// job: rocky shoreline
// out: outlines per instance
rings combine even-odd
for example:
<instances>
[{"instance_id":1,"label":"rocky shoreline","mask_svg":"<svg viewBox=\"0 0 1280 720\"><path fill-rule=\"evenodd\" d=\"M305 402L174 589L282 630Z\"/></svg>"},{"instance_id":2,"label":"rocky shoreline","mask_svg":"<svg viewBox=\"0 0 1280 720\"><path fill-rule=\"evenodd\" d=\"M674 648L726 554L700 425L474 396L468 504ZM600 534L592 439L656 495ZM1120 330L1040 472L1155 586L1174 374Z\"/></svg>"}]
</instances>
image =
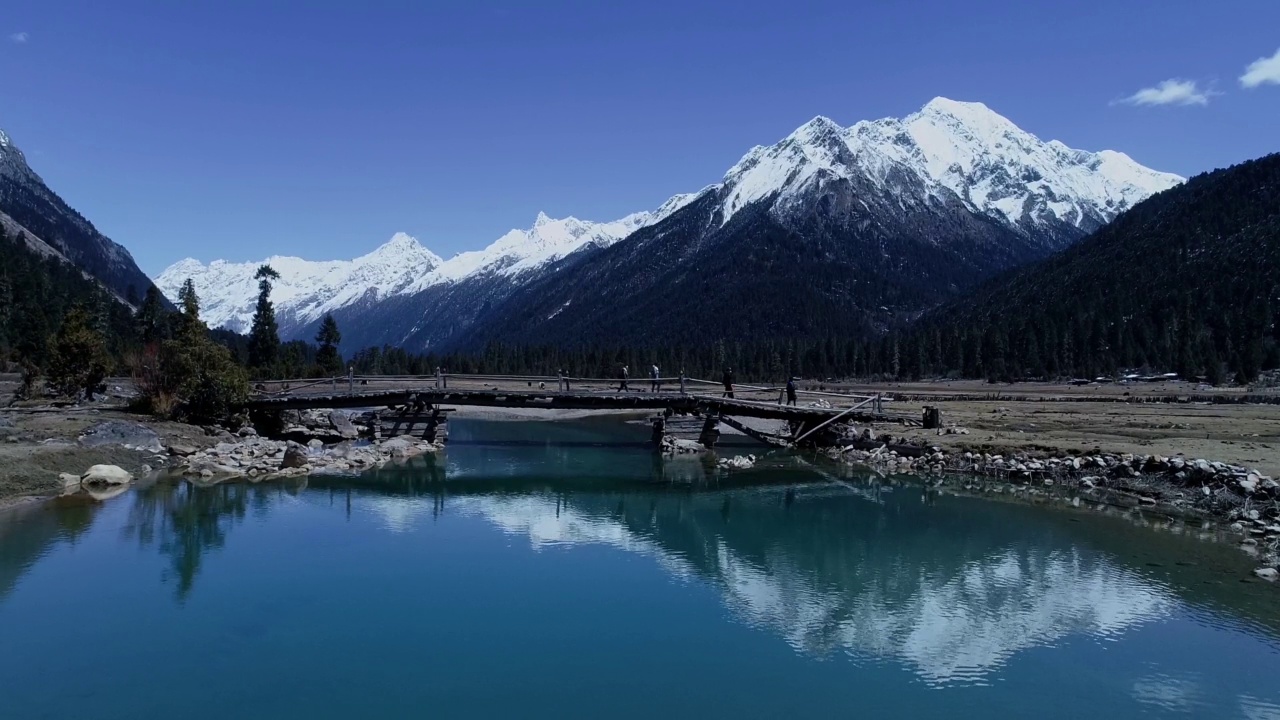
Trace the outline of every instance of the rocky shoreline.
<instances>
[{"instance_id":1,"label":"rocky shoreline","mask_svg":"<svg viewBox=\"0 0 1280 720\"><path fill-rule=\"evenodd\" d=\"M844 431L845 442L824 451L827 456L837 461L865 466L887 474L922 474L932 486L946 485L966 490L989 489L988 482L1025 494L1070 494L1078 502L1091 502L1138 512L1148 511L1210 526L1233 536L1243 550L1261 562L1255 573L1259 578L1275 581L1280 573L1280 484L1273 478L1241 466L1197 458L1093 452L1080 454L1057 451L994 453L977 448L952 448L898 442L893 436L851 426ZM939 433L964 432L953 428Z\"/></svg>"},{"instance_id":2,"label":"rocky shoreline","mask_svg":"<svg viewBox=\"0 0 1280 720\"><path fill-rule=\"evenodd\" d=\"M172 473L207 482L241 479L257 482L315 473L353 471L358 472L383 466L388 463L438 451L441 445L401 436L384 441L355 442L347 439L329 446L316 438L304 444L289 440L272 440L258 436L247 427L235 442L224 441L204 450L171 444L168 450L175 458L170 467Z\"/></svg>"}]
</instances>

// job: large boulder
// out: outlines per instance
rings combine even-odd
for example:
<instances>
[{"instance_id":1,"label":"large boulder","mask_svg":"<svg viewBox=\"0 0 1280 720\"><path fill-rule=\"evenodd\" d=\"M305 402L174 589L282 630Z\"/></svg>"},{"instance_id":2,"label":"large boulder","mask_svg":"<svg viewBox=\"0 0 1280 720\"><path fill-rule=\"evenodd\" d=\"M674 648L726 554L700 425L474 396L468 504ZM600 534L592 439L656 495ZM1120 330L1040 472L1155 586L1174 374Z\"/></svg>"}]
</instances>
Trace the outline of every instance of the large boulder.
<instances>
[{"instance_id":1,"label":"large boulder","mask_svg":"<svg viewBox=\"0 0 1280 720\"><path fill-rule=\"evenodd\" d=\"M331 410L328 415L328 420L333 429L338 432L341 437L345 439L353 439L358 437L358 433L355 427L347 416L343 413L337 410Z\"/></svg>"},{"instance_id":2,"label":"large boulder","mask_svg":"<svg viewBox=\"0 0 1280 720\"><path fill-rule=\"evenodd\" d=\"M308 466L308 452L306 447L300 444L294 442L290 442L286 448L280 466L282 469L293 468L304 468Z\"/></svg>"},{"instance_id":3,"label":"large boulder","mask_svg":"<svg viewBox=\"0 0 1280 720\"><path fill-rule=\"evenodd\" d=\"M389 454L392 459L402 460L422 454L424 451L413 438L406 436L398 436L382 443L380 447L381 452Z\"/></svg>"},{"instance_id":4,"label":"large boulder","mask_svg":"<svg viewBox=\"0 0 1280 720\"><path fill-rule=\"evenodd\" d=\"M167 448L169 453L174 456L184 457L193 455L199 451L195 446L179 443L172 443Z\"/></svg>"},{"instance_id":5,"label":"large boulder","mask_svg":"<svg viewBox=\"0 0 1280 720\"><path fill-rule=\"evenodd\" d=\"M120 420L107 420L88 427L79 438L79 442L82 446L91 447L110 445L127 446L154 452L161 452L163 448L158 434L149 427L140 423Z\"/></svg>"},{"instance_id":6,"label":"large boulder","mask_svg":"<svg viewBox=\"0 0 1280 720\"><path fill-rule=\"evenodd\" d=\"M130 473L115 465L93 465L81 477L81 485L121 485L128 484L133 479Z\"/></svg>"}]
</instances>

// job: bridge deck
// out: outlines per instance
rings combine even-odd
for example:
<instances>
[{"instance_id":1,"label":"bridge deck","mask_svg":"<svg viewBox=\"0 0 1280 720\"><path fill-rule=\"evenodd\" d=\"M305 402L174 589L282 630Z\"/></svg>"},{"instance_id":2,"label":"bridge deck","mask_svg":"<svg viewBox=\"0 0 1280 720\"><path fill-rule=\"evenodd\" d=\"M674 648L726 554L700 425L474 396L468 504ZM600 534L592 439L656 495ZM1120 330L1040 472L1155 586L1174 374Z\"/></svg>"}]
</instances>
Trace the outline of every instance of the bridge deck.
<instances>
[{"instance_id":1,"label":"bridge deck","mask_svg":"<svg viewBox=\"0 0 1280 720\"><path fill-rule=\"evenodd\" d=\"M252 411L327 408L374 408L401 405L414 401L435 405L592 410L663 410L670 408L677 412L719 413L738 416L817 422L827 420L848 409L780 405L772 403L694 394L630 392L585 392L504 390L399 389L384 391L326 394L303 394L250 399L244 407ZM844 416L851 420L887 419L884 414L877 415L868 408L867 412L853 411Z\"/></svg>"}]
</instances>

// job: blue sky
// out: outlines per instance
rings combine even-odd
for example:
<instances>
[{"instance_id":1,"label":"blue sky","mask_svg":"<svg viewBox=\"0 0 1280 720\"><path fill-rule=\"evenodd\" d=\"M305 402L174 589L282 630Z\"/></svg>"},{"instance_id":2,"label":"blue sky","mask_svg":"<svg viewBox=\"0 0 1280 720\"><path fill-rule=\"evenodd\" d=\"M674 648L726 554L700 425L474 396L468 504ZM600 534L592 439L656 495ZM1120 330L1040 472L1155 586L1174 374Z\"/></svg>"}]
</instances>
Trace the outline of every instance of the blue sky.
<instances>
[{"instance_id":1,"label":"blue sky","mask_svg":"<svg viewBox=\"0 0 1280 720\"><path fill-rule=\"evenodd\" d=\"M893 3L804 1L488 2L365 2L7 0L0 24L0 122L50 185L154 274L180 258L250 260L281 253L320 259L355 257L405 230L442 256L486 245L510 228L530 226L537 212L607 221L714 182L753 145L773 143L818 113L841 122L907 114L937 95L984 102L1025 129L1085 149L1115 148L1156 169L1190 174L1280 150L1280 83L1280 59L1256 66L1248 89L1240 81L1250 63L1280 54L1280 3L1273 0L1080 0L1069 2L915 0Z\"/></svg>"}]
</instances>

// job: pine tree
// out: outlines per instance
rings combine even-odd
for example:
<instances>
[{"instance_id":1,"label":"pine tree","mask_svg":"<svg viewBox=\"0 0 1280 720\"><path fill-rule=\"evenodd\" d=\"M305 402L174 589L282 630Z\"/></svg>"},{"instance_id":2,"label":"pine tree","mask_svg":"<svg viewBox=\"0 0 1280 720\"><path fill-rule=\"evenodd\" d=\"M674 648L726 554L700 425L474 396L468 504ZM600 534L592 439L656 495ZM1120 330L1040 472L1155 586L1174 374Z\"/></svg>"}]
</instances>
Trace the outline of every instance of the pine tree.
<instances>
[{"instance_id":1,"label":"pine tree","mask_svg":"<svg viewBox=\"0 0 1280 720\"><path fill-rule=\"evenodd\" d=\"M332 315L327 313L324 317L315 339L319 346L316 361L328 374L335 374L341 371L342 360L336 348L341 341L341 335L336 322Z\"/></svg>"},{"instance_id":2,"label":"pine tree","mask_svg":"<svg viewBox=\"0 0 1280 720\"><path fill-rule=\"evenodd\" d=\"M137 312L136 319L138 334L143 343L148 345L163 340L166 330L165 325L166 313L160 299L160 295L158 290L153 284L147 291L141 306Z\"/></svg>"},{"instance_id":3,"label":"pine tree","mask_svg":"<svg viewBox=\"0 0 1280 720\"><path fill-rule=\"evenodd\" d=\"M181 312L188 326L192 326L200 322L199 313L200 306L198 296L192 279L187 278L179 291L179 302L181 306Z\"/></svg>"},{"instance_id":4,"label":"pine tree","mask_svg":"<svg viewBox=\"0 0 1280 720\"><path fill-rule=\"evenodd\" d=\"M79 304L67 313L58 331L50 343L52 353L48 375L50 384L54 390L64 395L77 396L83 391L86 397L90 400L107 375L110 363L105 341L101 333L94 329L90 313Z\"/></svg>"},{"instance_id":5,"label":"pine tree","mask_svg":"<svg viewBox=\"0 0 1280 720\"><path fill-rule=\"evenodd\" d=\"M259 291L256 310L252 322L249 343L249 366L268 371L277 359L280 343L273 305L270 299L271 281L280 277L278 273L268 265L261 265L255 274L255 278L259 280Z\"/></svg>"}]
</instances>

